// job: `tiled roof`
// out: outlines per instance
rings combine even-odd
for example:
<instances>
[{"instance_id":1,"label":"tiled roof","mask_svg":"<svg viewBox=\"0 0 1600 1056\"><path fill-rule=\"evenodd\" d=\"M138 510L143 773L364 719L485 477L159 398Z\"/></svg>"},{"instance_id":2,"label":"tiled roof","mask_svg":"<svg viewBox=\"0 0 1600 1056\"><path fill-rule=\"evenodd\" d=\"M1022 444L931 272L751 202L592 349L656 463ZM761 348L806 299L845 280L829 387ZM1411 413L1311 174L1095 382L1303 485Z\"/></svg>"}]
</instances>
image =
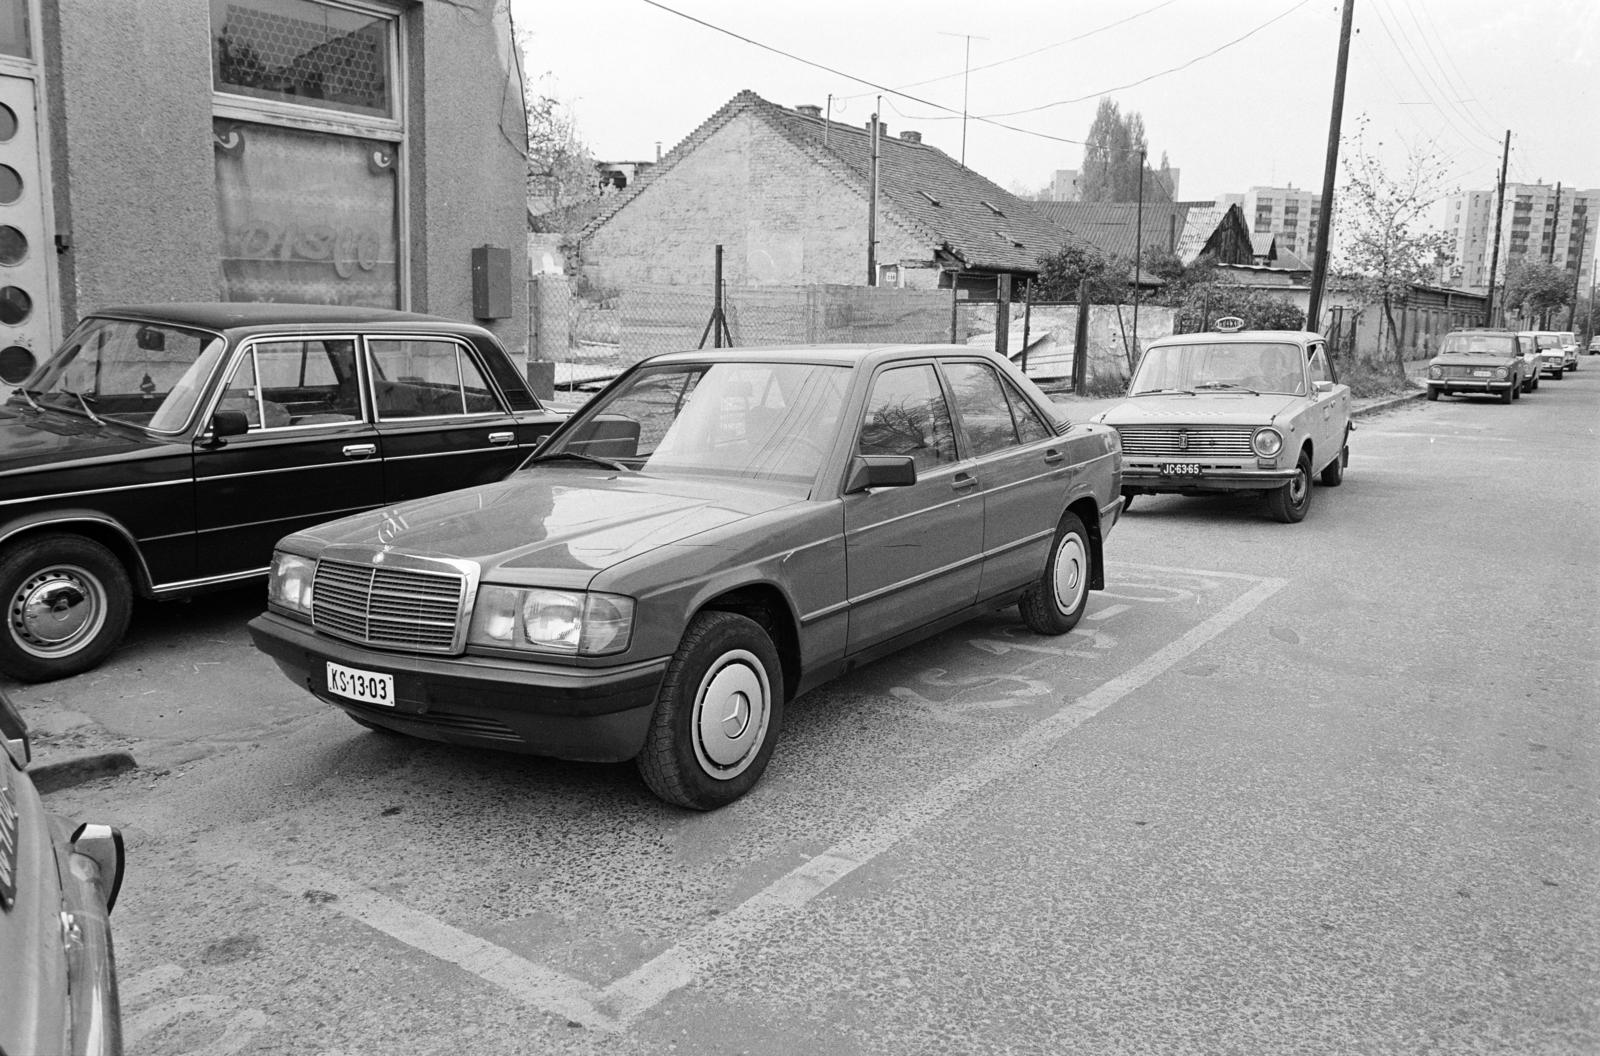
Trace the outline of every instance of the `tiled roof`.
<instances>
[{"instance_id":1,"label":"tiled roof","mask_svg":"<svg viewBox=\"0 0 1600 1056\"><path fill-rule=\"evenodd\" d=\"M1138 203L1076 202L1044 202L1034 203L1051 221L1079 239L1093 245L1106 255L1132 260L1138 247L1158 246L1172 250L1182 257L1188 231L1188 218L1191 211L1208 210L1218 213L1217 218L1198 240L1202 247L1222 217L1214 202L1145 202L1143 206L1141 223ZM1136 247L1136 226L1142 227L1142 235Z\"/></svg>"},{"instance_id":2,"label":"tiled roof","mask_svg":"<svg viewBox=\"0 0 1600 1056\"><path fill-rule=\"evenodd\" d=\"M1038 257L1056 252L1072 238L1038 212L1038 204L1023 201L930 145L879 135L879 209L928 240L930 247L945 250L973 269L1036 273ZM866 128L829 121L770 103L752 92L742 91L608 204L608 208L584 227L581 238L592 232L733 118L744 113L756 115L823 167L867 194L871 169L871 134Z\"/></svg>"}]
</instances>

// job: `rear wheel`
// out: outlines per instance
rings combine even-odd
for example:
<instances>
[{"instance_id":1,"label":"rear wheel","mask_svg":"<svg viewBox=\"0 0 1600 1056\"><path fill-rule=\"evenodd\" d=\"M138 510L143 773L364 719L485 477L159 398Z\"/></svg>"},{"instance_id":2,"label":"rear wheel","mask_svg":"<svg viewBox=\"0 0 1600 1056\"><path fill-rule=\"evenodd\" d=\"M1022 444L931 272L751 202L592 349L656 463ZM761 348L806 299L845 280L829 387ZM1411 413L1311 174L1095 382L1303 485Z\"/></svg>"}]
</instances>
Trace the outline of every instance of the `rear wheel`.
<instances>
[{"instance_id":1,"label":"rear wheel","mask_svg":"<svg viewBox=\"0 0 1600 1056\"><path fill-rule=\"evenodd\" d=\"M1028 628L1038 634L1059 635L1069 632L1080 620L1086 607L1092 568L1092 554L1085 526L1077 515L1067 511L1060 520L1046 565L1038 580L1028 588L1018 602L1019 612Z\"/></svg>"},{"instance_id":2,"label":"rear wheel","mask_svg":"<svg viewBox=\"0 0 1600 1056\"><path fill-rule=\"evenodd\" d=\"M1297 462L1295 477L1280 487L1267 492L1267 502L1269 510L1275 519L1283 523L1296 523L1303 520L1309 508L1311 497L1311 463L1309 454L1302 449Z\"/></svg>"},{"instance_id":3,"label":"rear wheel","mask_svg":"<svg viewBox=\"0 0 1600 1056\"><path fill-rule=\"evenodd\" d=\"M0 638L0 669L22 681L37 682L69 677L95 667L120 643L131 614L132 592L129 576L114 554L100 543L79 535L58 534L36 537L8 551L0 562L0 595L7 599L6 627Z\"/></svg>"},{"instance_id":4,"label":"rear wheel","mask_svg":"<svg viewBox=\"0 0 1600 1056\"><path fill-rule=\"evenodd\" d=\"M709 610L693 618L665 673L646 740L636 764L647 786L663 800L691 809L712 810L738 799L756 784L770 759L782 721L783 687L780 662L774 644L760 624L740 614Z\"/></svg>"},{"instance_id":5,"label":"rear wheel","mask_svg":"<svg viewBox=\"0 0 1600 1056\"><path fill-rule=\"evenodd\" d=\"M1328 487L1338 487L1342 482L1344 471L1347 465L1349 451L1346 443L1332 461L1320 471L1319 480L1322 485Z\"/></svg>"}]
</instances>

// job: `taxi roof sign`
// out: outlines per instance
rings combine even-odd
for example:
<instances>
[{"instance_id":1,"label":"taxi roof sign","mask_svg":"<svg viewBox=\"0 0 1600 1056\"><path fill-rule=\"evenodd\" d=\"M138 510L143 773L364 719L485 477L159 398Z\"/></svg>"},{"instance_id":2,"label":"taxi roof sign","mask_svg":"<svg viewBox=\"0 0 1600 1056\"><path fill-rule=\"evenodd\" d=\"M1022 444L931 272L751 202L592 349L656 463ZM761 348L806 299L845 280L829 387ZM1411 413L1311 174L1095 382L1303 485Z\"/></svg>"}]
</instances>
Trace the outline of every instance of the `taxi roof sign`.
<instances>
[{"instance_id":1,"label":"taxi roof sign","mask_svg":"<svg viewBox=\"0 0 1600 1056\"><path fill-rule=\"evenodd\" d=\"M1214 324L1214 328L1217 332L1226 333L1234 333L1243 329L1245 324L1243 318L1232 316L1219 317Z\"/></svg>"}]
</instances>

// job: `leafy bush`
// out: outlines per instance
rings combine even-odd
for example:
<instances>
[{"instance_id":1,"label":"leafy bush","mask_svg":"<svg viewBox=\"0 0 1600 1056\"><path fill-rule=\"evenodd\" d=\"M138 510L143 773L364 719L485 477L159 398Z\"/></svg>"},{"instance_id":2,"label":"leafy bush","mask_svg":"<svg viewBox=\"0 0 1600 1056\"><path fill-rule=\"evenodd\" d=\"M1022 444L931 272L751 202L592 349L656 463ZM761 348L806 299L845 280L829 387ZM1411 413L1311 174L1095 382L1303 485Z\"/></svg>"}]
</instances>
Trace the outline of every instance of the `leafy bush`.
<instances>
[{"instance_id":1,"label":"leafy bush","mask_svg":"<svg viewBox=\"0 0 1600 1056\"><path fill-rule=\"evenodd\" d=\"M1218 319L1229 316L1242 318L1246 330L1304 330L1305 312L1292 304L1250 287L1213 284L1206 284L1188 288L1177 308L1174 321L1174 333L1194 333L1213 329Z\"/></svg>"},{"instance_id":2,"label":"leafy bush","mask_svg":"<svg viewBox=\"0 0 1600 1056\"><path fill-rule=\"evenodd\" d=\"M1366 398L1403 393L1412 387L1406 377L1395 370L1392 365L1374 363L1366 361L1359 361L1341 366L1338 380L1350 386L1353 398Z\"/></svg>"}]
</instances>

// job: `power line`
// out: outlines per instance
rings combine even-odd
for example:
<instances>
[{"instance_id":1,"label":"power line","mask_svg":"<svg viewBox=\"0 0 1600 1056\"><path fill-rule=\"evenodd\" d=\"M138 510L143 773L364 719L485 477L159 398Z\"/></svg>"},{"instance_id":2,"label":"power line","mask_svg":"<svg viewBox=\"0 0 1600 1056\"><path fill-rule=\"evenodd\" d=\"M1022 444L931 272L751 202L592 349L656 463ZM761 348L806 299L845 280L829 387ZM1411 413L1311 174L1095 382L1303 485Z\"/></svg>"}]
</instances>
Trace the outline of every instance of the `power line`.
<instances>
[{"instance_id":1,"label":"power line","mask_svg":"<svg viewBox=\"0 0 1600 1056\"><path fill-rule=\"evenodd\" d=\"M1061 100L1015 111L985 115L989 117L1013 117L1062 106L1075 104L1137 86L1182 70L1194 65L1242 42L1305 6L1311 0L1301 0L1292 7L1264 22L1242 35L1188 61L1128 83L1094 92L1072 99Z\"/></svg>"},{"instance_id":2,"label":"power line","mask_svg":"<svg viewBox=\"0 0 1600 1056\"><path fill-rule=\"evenodd\" d=\"M972 73L987 70L1035 56L1044 52L1083 40L1153 13L1172 4L1177 0L1164 0L1154 6L1078 35L1023 53L972 68L961 72L943 75L900 86L901 89L920 87ZM860 93L855 95L840 97L846 99L863 98L873 93Z\"/></svg>"},{"instance_id":3,"label":"power line","mask_svg":"<svg viewBox=\"0 0 1600 1056\"><path fill-rule=\"evenodd\" d=\"M1422 12L1432 30L1434 38L1439 41L1441 50L1455 76L1453 83L1463 103L1472 103L1488 124L1479 123L1478 126L1486 135L1495 136L1488 128L1496 124L1493 116L1474 98L1466 95L1467 78L1456 63L1450 49L1446 45L1428 8L1423 4ZM1409 0L1405 1L1414 21L1418 20ZM1419 23L1419 31L1423 29Z\"/></svg>"},{"instance_id":4,"label":"power line","mask_svg":"<svg viewBox=\"0 0 1600 1056\"><path fill-rule=\"evenodd\" d=\"M1417 65L1412 65L1383 12L1383 4L1373 5L1373 10L1388 40L1415 83L1453 132L1467 142L1471 142L1477 133L1463 130L1449 112L1440 104L1439 96L1450 94L1440 88L1437 80L1421 61L1419 55ZM1422 66L1422 71L1439 91L1431 91L1418 74L1418 66ZM1479 144L1479 148L1488 153L1488 149ZM1412 55L1418 55L1412 46Z\"/></svg>"}]
</instances>

